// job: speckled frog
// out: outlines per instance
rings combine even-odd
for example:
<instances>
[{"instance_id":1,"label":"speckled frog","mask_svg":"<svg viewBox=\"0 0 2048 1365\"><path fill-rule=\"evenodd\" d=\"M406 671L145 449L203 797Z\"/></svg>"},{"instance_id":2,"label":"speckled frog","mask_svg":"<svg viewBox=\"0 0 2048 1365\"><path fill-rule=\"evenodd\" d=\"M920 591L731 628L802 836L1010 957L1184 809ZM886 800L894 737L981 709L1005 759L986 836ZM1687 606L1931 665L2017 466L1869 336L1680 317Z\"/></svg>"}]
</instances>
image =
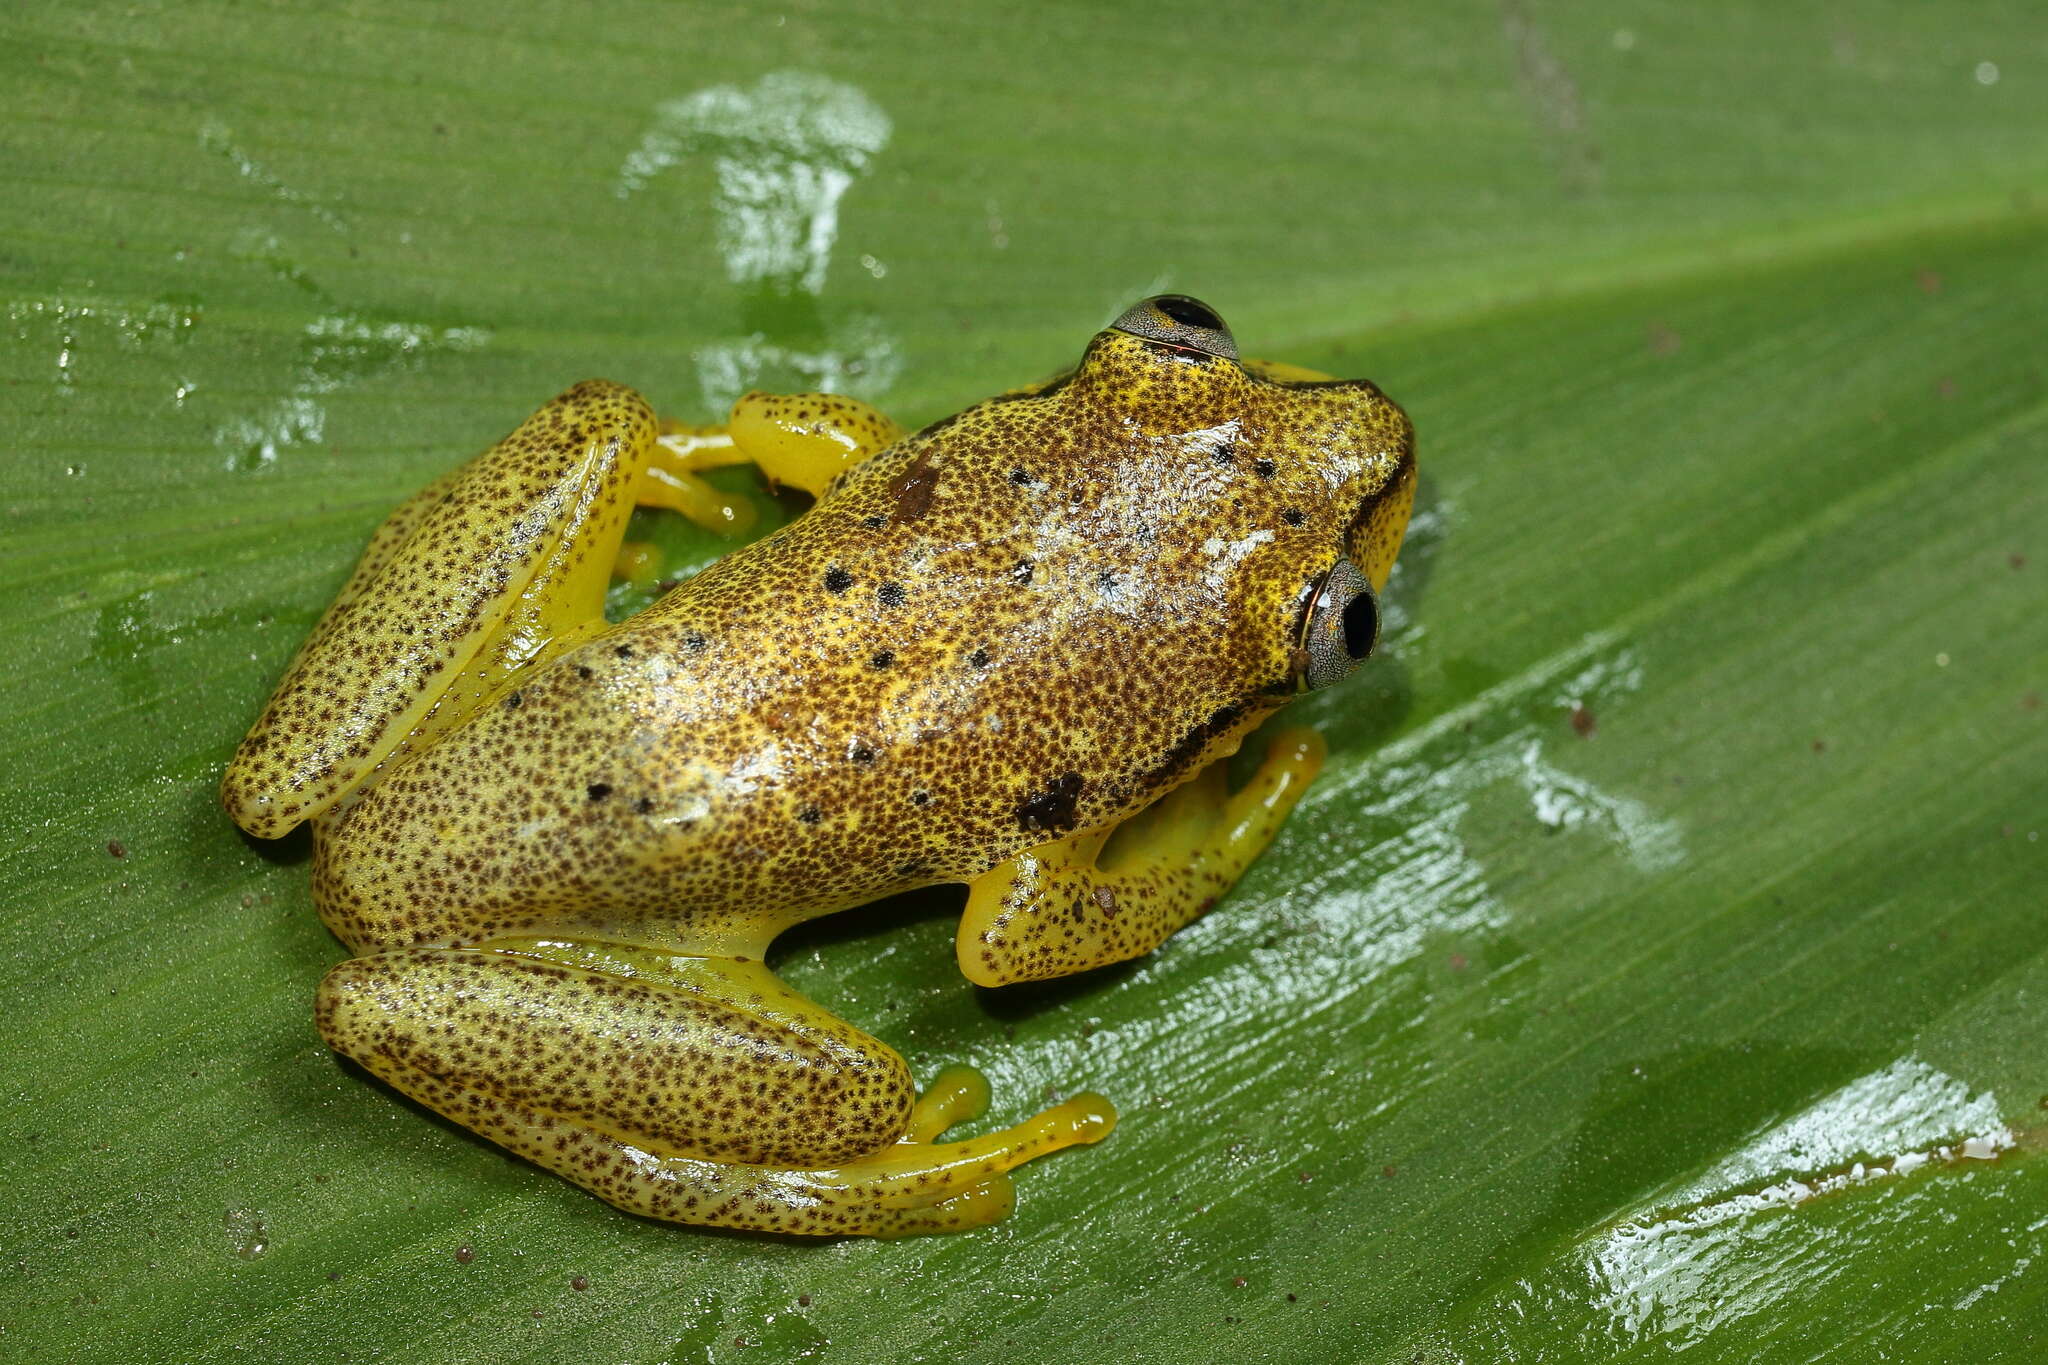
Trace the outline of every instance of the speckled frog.
<instances>
[{"instance_id":1,"label":"speckled frog","mask_svg":"<svg viewBox=\"0 0 2048 1365\"><path fill-rule=\"evenodd\" d=\"M762 961L772 939L799 922L918 886L967 883L956 956L968 979L986 986L1069 974L1144 954L1213 905L1272 836L1322 759L1312 732L1283 731L1246 787L1226 790L1220 760L1279 705L1343 677L1374 645L1380 589L1406 529L1416 475L1409 422L1373 385L1240 358L1224 323L1197 300L1166 295L1140 304L1091 340L1075 369L907 434L865 404L827 395L746 395L719 428L663 422L626 387L586 381L553 400L498 445L413 497L385 522L232 760L221 798L242 829L270 838L312 821L316 905L353 954L319 985L316 1022L327 1043L408 1095L629 1211L677 1221L813 1234L904 1234L982 1226L1010 1212L1010 1170L1045 1152L1102 1138L1116 1119L1105 1099L1082 1093L1012 1128L959 1142L939 1139L986 1106L987 1084L964 1066L943 1070L920 1096L897 1052L782 985ZM729 555L626 621L606 623L603 598L635 505L661 505L713 523L732 515L700 472L741 461L818 499L792 524Z\"/></svg>"}]
</instances>

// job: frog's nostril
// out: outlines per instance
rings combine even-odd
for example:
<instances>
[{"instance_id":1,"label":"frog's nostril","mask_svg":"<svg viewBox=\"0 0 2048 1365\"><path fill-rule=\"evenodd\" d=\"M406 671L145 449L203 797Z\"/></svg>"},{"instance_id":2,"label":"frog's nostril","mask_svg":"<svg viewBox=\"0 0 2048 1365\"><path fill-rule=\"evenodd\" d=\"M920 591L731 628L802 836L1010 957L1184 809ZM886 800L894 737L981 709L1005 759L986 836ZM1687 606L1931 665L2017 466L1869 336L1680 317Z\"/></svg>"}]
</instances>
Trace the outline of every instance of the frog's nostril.
<instances>
[{"instance_id":1,"label":"frog's nostril","mask_svg":"<svg viewBox=\"0 0 2048 1365\"><path fill-rule=\"evenodd\" d=\"M1238 359L1236 344L1227 327L1215 310L1198 300L1182 295L1161 295L1141 302L1124 313L1113 325L1114 329L1190 351L1231 359Z\"/></svg>"}]
</instances>

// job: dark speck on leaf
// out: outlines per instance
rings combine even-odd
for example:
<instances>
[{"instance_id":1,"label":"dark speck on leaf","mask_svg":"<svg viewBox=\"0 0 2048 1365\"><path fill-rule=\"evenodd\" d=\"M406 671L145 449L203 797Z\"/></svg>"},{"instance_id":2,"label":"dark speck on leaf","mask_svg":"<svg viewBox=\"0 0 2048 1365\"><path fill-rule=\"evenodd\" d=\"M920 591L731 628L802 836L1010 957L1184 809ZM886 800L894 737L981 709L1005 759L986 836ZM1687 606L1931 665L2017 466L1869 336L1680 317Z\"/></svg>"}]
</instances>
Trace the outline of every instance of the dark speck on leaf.
<instances>
[{"instance_id":1,"label":"dark speck on leaf","mask_svg":"<svg viewBox=\"0 0 2048 1365\"><path fill-rule=\"evenodd\" d=\"M643 815L651 813L654 808L654 804L651 798L642 797L636 801L633 808L636 813Z\"/></svg>"},{"instance_id":2,"label":"dark speck on leaf","mask_svg":"<svg viewBox=\"0 0 2048 1365\"><path fill-rule=\"evenodd\" d=\"M1290 508L1283 511L1282 518L1288 525L1298 527L1304 524L1307 516L1301 510Z\"/></svg>"},{"instance_id":3,"label":"dark speck on leaf","mask_svg":"<svg viewBox=\"0 0 2048 1365\"><path fill-rule=\"evenodd\" d=\"M587 793L590 800L597 801L608 797L612 789L609 784L601 783L592 783L587 788Z\"/></svg>"},{"instance_id":4,"label":"dark speck on leaf","mask_svg":"<svg viewBox=\"0 0 2048 1365\"><path fill-rule=\"evenodd\" d=\"M1274 477L1277 471L1277 465L1270 459L1261 457L1254 462L1254 470L1261 479L1270 479Z\"/></svg>"},{"instance_id":5,"label":"dark speck on leaf","mask_svg":"<svg viewBox=\"0 0 2048 1365\"><path fill-rule=\"evenodd\" d=\"M907 599L907 592L901 584L893 582L884 582L877 591L878 600L886 607L896 607L902 605Z\"/></svg>"},{"instance_id":6,"label":"dark speck on leaf","mask_svg":"<svg viewBox=\"0 0 2048 1365\"><path fill-rule=\"evenodd\" d=\"M833 566L824 575L824 585L828 591L835 594L842 593L854 583L854 577L841 567Z\"/></svg>"},{"instance_id":7,"label":"dark speck on leaf","mask_svg":"<svg viewBox=\"0 0 2048 1365\"><path fill-rule=\"evenodd\" d=\"M797 818L801 823L808 825L815 825L821 822L823 817L822 812L818 807L806 807L799 811Z\"/></svg>"},{"instance_id":8,"label":"dark speck on leaf","mask_svg":"<svg viewBox=\"0 0 2048 1365\"><path fill-rule=\"evenodd\" d=\"M684 636L683 642L685 649L692 653L703 653L708 647L708 641L701 633L691 632Z\"/></svg>"},{"instance_id":9,"label":"dark speck on leaf","mask_svg":"<svg viewBox=\"0 0 2048 1365\"><path fill-rule=\"evenodd\" d=\"M1009 476L1011 483L1021 486L1028 486L1032 481L1031 474L1020 466L1011 470Z\"/></svg>"},{"instance_id":10,"label":"dark speck on leaf","mask_svg":"<svg viewBox=\"0 0 2048 1365\"><path fill-rule=\"evenodd\" d=\"M870 666L878 670L890 668L896 660L892 651L882 650L874 653L869 660Z\"/></svg>"},{"instance_id":11,"label":"dark speck on leaf","mask_svg":"<svg viewBox=\"0 0 2048 1365\"><path fill-rule=\"evenodd\" d=\"M989 664L990 656L985 648L977 647L968 657L969 664L976 668L983 668Z\"/></svg>"},{"instance_id":12,"label":"dark speck on leaf","mask_svg":"<svg viewBox=\"0 0 2048 1365\"><path fill-rule=\"evenodd\" d=\"M616 646L614 651L616 656L623 659L632 657L633 653L632 646L625 644L621 644Z\"/></svg>"},{"instance_id":13,"label":"dark speck on leaf","mask_svg":"<svg viewBox=\"0 0 2048 1365\"><path fill-rule=\"evenodd\" d=\"M591 680L594 676L594 672L589 666L578 666L577 671L579 679L586 680Z\"/></svg>"},{"instance_id":14,"label":"dark speck on leaf","mask_svg":"<svg viewBox=\"0 0 2048 1365\"><path fill-rule=\"evenodd\" d=\"M870 530L880 529L887 525L887 514L875 513L862 518L861 525Z\"/></svg>"},{"instance_id":15,"label":"dark speck on leaf","mask_svg":"<svg viewBox=\"0 0 2048 1365\"><path fill-rule=\"evenodd\" d=\"M876 760L876 752L864 745L855 745L849 752L849 756L854 763L865 766L873 764Z\"/></svg>"}]
</instances>

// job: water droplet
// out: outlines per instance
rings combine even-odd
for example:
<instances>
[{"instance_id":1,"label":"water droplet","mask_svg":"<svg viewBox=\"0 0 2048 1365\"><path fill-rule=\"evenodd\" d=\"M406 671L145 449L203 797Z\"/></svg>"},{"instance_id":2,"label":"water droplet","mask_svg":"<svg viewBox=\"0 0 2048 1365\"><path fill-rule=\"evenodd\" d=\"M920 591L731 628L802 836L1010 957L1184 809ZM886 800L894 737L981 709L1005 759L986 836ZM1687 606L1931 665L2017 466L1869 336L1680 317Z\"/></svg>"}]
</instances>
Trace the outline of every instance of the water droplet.
<instances>
[{"instance_id":1,"label":"water droplet","mask_svg":"<svg viewBox=\"0 0 2048 1365\"><path fill-rule=\"evenodd\" d=\"M231 1245L239 1258L252 1260L266 1254L271 1244L271 1235L265 1223L265 1216L261 1211L242 1208L229 1208L224 1215L223 1224Z\"/></svg>"}]
</instances>

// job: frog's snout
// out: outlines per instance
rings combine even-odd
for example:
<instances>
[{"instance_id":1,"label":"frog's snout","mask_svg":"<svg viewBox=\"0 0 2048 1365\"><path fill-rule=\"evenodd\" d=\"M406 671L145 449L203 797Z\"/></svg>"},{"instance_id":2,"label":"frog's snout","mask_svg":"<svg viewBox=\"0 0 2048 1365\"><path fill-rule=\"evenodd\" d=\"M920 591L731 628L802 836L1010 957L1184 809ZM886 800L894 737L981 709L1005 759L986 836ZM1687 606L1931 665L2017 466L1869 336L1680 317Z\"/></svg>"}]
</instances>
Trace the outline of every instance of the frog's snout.
<instances>
[{"instance_id":1,"label":"frog's snout","mask_svg":"<svg viewBox=\"0 0 2048 1365\"><path fill-rule=\"evenodd\" d=\"M1235 339L1217 312L1200 301L1186 295L1168 294L1147 299L1131 307L1112 324L1112 329L1174 346L1190 349L1221 358L1235 360L1240 358Z\"/></svg>"}]
</instances>

